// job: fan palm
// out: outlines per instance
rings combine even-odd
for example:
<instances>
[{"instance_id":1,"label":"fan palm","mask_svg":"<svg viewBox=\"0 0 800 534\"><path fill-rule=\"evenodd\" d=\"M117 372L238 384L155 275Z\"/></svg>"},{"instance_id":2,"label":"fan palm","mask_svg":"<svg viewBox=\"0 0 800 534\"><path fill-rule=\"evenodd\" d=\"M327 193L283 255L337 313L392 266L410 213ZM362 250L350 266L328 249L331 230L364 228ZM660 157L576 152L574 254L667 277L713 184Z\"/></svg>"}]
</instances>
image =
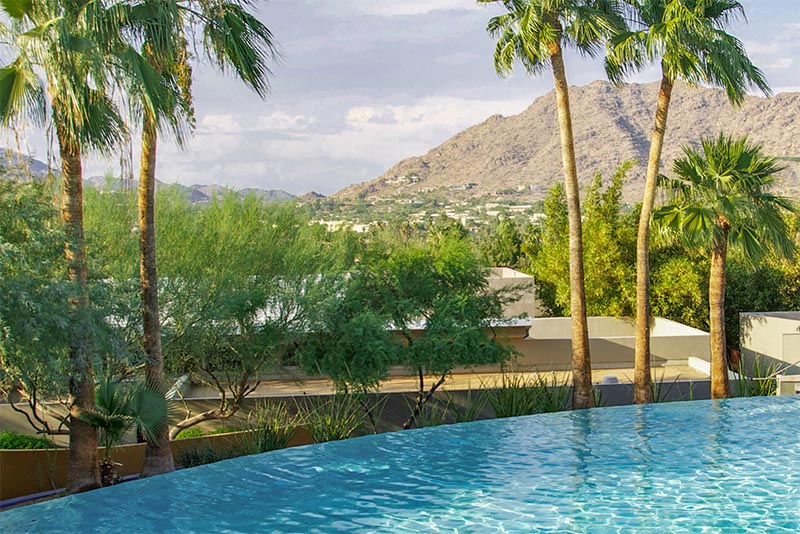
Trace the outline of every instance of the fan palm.
<instances>
[{"instance_id":1,"label":"fan palm","mask_svg":"<svg viewBox=\"0 0 800 534\"><path fill-rule=\"evenodd\" d=\"M78 418L81 411L94 409L94 386L90 332L82 320L89 303L87 283L88 271L84 239L81 155L85 149L107 152L122 138L125 129L115 103L108 95L125 80L125 88L137 91L144 108L150 110L164 106L174 99L174 92L141 56L123 40L122 33L126 20L121 14L120 5L97 1L79 2L62 2L58 0L3 0L2 8L7 18L0 28L16 57L0 70L0 120L6 128L16 121L44 124L49 119L55 131L61 160L62 181L61 214L67 234L66 253L68 278L75 284L71 302L74 313L75 329L70 350L70 454L67 488L71 493L99 486L96 430Z\"/></svg>"},{"instance_id":2,"label":"fan palm","mask_svg":"<svg viewBox=\"0 0 800 534\"><path fill-rule=\"evenodd\" d=\"M218 1L171 1L149 0L133 7L132 18L138 22L137 31L146 58L156 70L175 80L182 92L182 98L173 109L161 115L145 109L142 114L142 148L138 195L138 209L140 248L140 272L143 319L143 344L147 356L146 375L149 382L164 387L163 357L159 318L155 231L155 188L156 156L159 126L168 126L181 143L187 126L193 125L193 111L191 97L191 69L188 63L188 44L184 34L184 25L201 26L204 50L210 62L223 70L230 68L262 98L268 90L268 61L277 57L271 32L247 10L245 3L237 0ZM166 428L157 439L148 439L142 477L172 471L174 466Z\"/></svg>"},{"instance_id":3,"label":"fan palm","mask_svg":"<svg viewBox=\"0 0 800 534\"><path fill-rule=\"evenodd\" d=\"M724 88L731 102L737 104L742 102L748 87L755 86L768 95L769 88L761 71L750 62L740 41L724 31L725 24L745 14L739 2L731 0L624 0L634 27L617 34L609 41L606 68L609 78L614 82L620 83L630 72L639 70L654 62L660 62L662 74L647 167L644 193L637 234L637 273L636 292L637 298L634 385L634 402L639 403L653 402L650 366L650 333L649 264L648 260L651 218L654 202L670 101L675 82L681 80L691 85L702 84Z\"/></svg>"},{"instance_id":4,"label":"fan palm","mask_svg":"<svg viewBox=\"0 0 800 534\"><path fill-rule=\"evenodd\" d=\"M570 305L572 329L573 407L577 409L593 406L590 359L584 283L583 252L579 192L568 87L563 58L563 44L570 45L589 55L595 54L603 41L613 32L622 30L623 22L617 11L617 2L612 0L502 0L508 13L494 17L488 22L487 30L497 41L494 58L495 68L500 75L508 75L513 69L514 62L519 61L530 74L540 74L549 64L554 78L561 142L569 223Z\"/></svg>"},{"instance_id":5,"label":"fan palm","mask_svg":"<svg viewBox=\"0 0 800 534\"><path fill-rule=\"evenodd\" d=\"M795 211L789 199L771 193L776 174L784 169L772 157L764 155L760 146L749 143L746 138L733 138L721 134L715 139L703 139L701 151L684 146L684 156L674 162L673 170L677 178L660 177L660 185L665 188L670 196L671 204L660 207L654 214L654 218L666 229L674 232L689 243L707 249L711 255L709 286L709 316L711 368L711 398L730 397L726 351L724 309L726 274L726 261L729 247L737 247L750 262L757 262L773 251L785 256L791 256L794 251L793 235L783 213Z\"/></svg>"},{"instance_id":6,"label":"fan palm","mask_svg":"<svg viewBox=\"0 0 800 534\"><path fill-rule=\"evenodd\" d=\"M148 439L154 439L167 425L167 402L162 391L146 383L125 388L120 381L107 377L97 386L95 394L95 409L81 412L80 420L98 429L100 443L104 448L104 458L99 462L103 487L116 482L116 468L111 456L113 449L121 444L125 434L134 428Z\"/></svg>"}]
</instances>

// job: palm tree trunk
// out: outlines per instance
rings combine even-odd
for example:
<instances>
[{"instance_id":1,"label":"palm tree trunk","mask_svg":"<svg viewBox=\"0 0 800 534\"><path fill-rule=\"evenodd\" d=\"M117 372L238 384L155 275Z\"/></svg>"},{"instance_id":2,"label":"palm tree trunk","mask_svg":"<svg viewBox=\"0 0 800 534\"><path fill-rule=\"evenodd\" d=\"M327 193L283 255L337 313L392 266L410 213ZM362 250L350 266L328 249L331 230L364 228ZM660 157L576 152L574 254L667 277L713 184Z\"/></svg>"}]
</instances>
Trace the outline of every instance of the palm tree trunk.
<instances>
[{"instance_id":1,"label":"palm tree trunk","mask_svg":"<svg viewBox=\"0 0 800 534\"><path fill-rule=\"evenodd\" d=\"M709 324L711 368L711 399L729 398L731 394L728 376L728 365L726 353L725 319L724 314L726 274L727 237L728 229L723 229L723 237L719 239L715 243L712 251L709 284L709 299L710 319Z\"/></svg>"},{"instance_id":2,"label":"palm tree trunk","mask_svg":"<svg viewBox=\"0 0 800 534\"><path fill-rule=\"evenodd\" d=\"M591 378L591 368L584 282L582 228L578 180L575 158L573 133L568 89L560 41L550 46L551 62L555 84L565 180L565 189L568 209L569 231L570 297L570 307L572 322L573 409L581 409L595 406Z\"/></svg>"},{"instance_id":3,"label":"palm tree trunk","mask_svg":"<svg viewBox=\"0 0 800 534\"><path fill-rule=\"evenodd\" d=\"M80 412L94 410L94 385L90 337L87 329L81 324L85 319L89 301L87 282L88 270L84 238L81 154L79 146L57 126L57 133L62 164L62 189L61 214L67 237L65 251L69 279L73 284L70 302L73 319L77 324L71 337L69 390L70 400L70 428L69 457L67 477L67 491L72 494L100 487L97 433L96 428L78 419Z\"/></svg>"},{"instance_id":4,"label":"palm tree trunk","mask_svg":"<svg viewBox=\"0 0 800 534\"><path fill-rule=\"evenodd\" d=\"M653 395L650 362L650 316L649 289L649 250L650 222L654 205L659 167L662 151L673 84L666 75L662 75L655 120L655 124L651 139L643 201L639 221L637 239L636 294L636 329L634 373L634 404L653 403Z\"/></svg>"},{"instance_id":5,"label":"palm tree trunk","mask_svg":"<svg viewBox=\"0 0 800 534\"><path fill-rule=\"evenodd\" d=\"M155 176L157 137L156 125L149 114L145 113L142 136L142 150L138 196L138 207L140 250L140 279L143 320L143 340L146 357L146 380L160 389L165 389L158 300L158 284L156 260L155 225L154 205L155 201ZM143 468L140 476L144 477L174 471L174 462L170 445L167 425L162 425L156 440L147 440Z\"/></svg>"}]
</instances>

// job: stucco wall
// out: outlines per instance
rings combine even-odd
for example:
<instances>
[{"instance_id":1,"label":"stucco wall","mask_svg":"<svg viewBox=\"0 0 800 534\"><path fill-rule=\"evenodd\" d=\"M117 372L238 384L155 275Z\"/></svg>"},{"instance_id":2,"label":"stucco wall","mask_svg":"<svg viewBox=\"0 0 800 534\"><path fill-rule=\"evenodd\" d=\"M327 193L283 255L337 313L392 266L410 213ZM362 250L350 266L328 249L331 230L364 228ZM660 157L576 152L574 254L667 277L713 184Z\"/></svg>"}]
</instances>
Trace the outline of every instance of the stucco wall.
<instances>
[{"instance_id":1,"label":"stucco wall","mask_svg":"<svg viewBox=\"0 0 800 534\"><path fill-rule=\"evenodd\" d=\"M509 287L512 288L519 288L521 292L521 296L519 300L509 304L505 307L503 316L507 318L519 316L524 314L529 317L537 317L541 315L541 311L538 306L536 298L536 290L533 277L515 270L508 268L500 267L502 268L493 268L490 275L487 279L489 287L496 290Z\"/></svg>"},{"instance_id":2,"label":"stucco wall","mask_svg":"<svg viewBox=\"0 0 800 534\"><path fill-rule=\"evenodd\" d=\"M509 340L520 354L516 362L522 370L559 370L571 368L571 318L538 318L534 320L527 338ZM634 361L635 330L632 320L624 318L600 317L589 317L588 321L590 341L590 355L593 368L632 368ZM651 351L654 366L674 364L686 364L690 356L708 361L709 357L709 339L707 333L661 318L656 318L651 329Z\"/></svg>"},{"instance_id":3,"label":"stucco wall","mask_svg":"<svg viewBox=\"0 0 800 534\"><path fill-rule=\"evenodd\" d=\"M786 368L786 374L800 374L800 312L767 312L763 313L740 313L740 350L746 369L751 367L755 358L761 359L762 363L779 365Z\"/></svg>"}]
</instances>

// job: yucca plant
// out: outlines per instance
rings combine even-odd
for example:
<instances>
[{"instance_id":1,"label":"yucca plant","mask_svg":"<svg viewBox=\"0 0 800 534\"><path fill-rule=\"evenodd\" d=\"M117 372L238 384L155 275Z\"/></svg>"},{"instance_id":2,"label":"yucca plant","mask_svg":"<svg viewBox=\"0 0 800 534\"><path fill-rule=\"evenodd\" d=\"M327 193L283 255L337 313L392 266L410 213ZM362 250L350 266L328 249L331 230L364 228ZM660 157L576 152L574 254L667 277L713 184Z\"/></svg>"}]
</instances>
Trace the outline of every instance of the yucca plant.
<instances>
[{"instance_id":1,"label":"yucca plant","mask_svg":"<svg viewBox=\"0 0 800 534\"><path fill-rule=\"evenodd\" d=\"M286 405L282 400L275 402L264 402L258 405L256 409L248 414L247 420L243 428L246 432L240 435L237 447L242 454L249 455L285 448L291 439L297 424L296 418L290 414Z\"/></svg>"},{"instance_id":2,"label":"yucca plant","mask_svg":"<svg viewBox=\"0 0 800 534\"><path fill-rule=\"evenodd\" d=\"M569 401L572 393L568 377L560 381L554 374L551 381L546 376L539 374L527 379L523 375L514 374L509 377L503 374L501 385L499 388L489 393L488 399L495 412L496 417L501 418L562 411L569 408Z\"/></svg>"},{"instance_id":3,"label":"yucca plant","mask_svg":"<svg viewBox=\"0 0 800 534\"><path fill-rule=\"evenodd\" d=\"M468 389L465 398L461 402L448 393L448 410L453 417L456 423L476 421L482 414L489 401L488 395L484 391Z\"/></svg>"},{"instance_id":4,"label":"yucca plant","mask_svg":"<svg viewBox=\"0 0 800 534\"><path fill-rule=\"evenodd\" d=\"M755 357L751 365L748 370L748 377L744 373L745 365L742 359L737 377L738 396L742 397L765 396L770 396L775 395L777 388L777 376L785 371L790 366L787 364L782 365L777 363L766 364L761 358Z\"/></svg>"},{"instance_id":5,"label":"yucca plant","mask_svg":"<svg viewBox=\"0 0 800 534\"><path fill-rule=\"evenodd\" d=\"M430 402L425 405L415 419L414 424L417 428L433 427L443 425L447 423L448 414L451 413L451 399L448 398L442 402Z\"/></svg>"},{"instance_id":6,"label":"yucca plant","mask_svg":"<svg viewBox=\"0 0 800 534\"><path fill-rule=\"evenodd\" d=\"M298 407L298 411L303 414L303 422L307 427L315 443L319 443L349 438L355 432L364 424L367 414L363 411L359 400L356 396L347 394L339 394L326 401L321 403L314 407L307 401Z\"/></svg>"},{"instance_id":7,"label":"yucca plant","mask_svg":"<svg viewBox=\"0 0 800 534\"><path fill-rule=\"evenodd\" d=\"M108 486L117 483L116 464L111 458L112 450L121 444L125 434L134 428L147 439L153 439L166 423L168 413L166 400L163 391L147 383L126 384L120 380L112 377L107 377L95 387L95 409L81 412L80 419L98 429L98 441L105 449L104 457L99 461L102 486Z\"/></svg>"}]
</instances>

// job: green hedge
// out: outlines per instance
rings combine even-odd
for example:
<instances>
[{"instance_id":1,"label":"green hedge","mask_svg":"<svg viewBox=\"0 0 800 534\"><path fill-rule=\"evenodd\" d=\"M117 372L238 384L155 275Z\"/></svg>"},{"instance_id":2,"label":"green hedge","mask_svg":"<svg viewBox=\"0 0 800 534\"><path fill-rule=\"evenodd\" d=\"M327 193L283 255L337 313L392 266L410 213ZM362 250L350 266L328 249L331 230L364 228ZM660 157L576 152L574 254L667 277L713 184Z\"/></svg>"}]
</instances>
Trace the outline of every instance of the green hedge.
<instances>
[{"instance_id":1,"label":"green hedge","mask_svg":"<svg viewBox=\"0 0 800 534\"><path fill-rule=\"evenodd\" d=\"M55 444L51 441L45 438L21 434L9 431L3 431L0 435L0 449L41 449L56 448Z\"/></svg>"}]
</instances>

